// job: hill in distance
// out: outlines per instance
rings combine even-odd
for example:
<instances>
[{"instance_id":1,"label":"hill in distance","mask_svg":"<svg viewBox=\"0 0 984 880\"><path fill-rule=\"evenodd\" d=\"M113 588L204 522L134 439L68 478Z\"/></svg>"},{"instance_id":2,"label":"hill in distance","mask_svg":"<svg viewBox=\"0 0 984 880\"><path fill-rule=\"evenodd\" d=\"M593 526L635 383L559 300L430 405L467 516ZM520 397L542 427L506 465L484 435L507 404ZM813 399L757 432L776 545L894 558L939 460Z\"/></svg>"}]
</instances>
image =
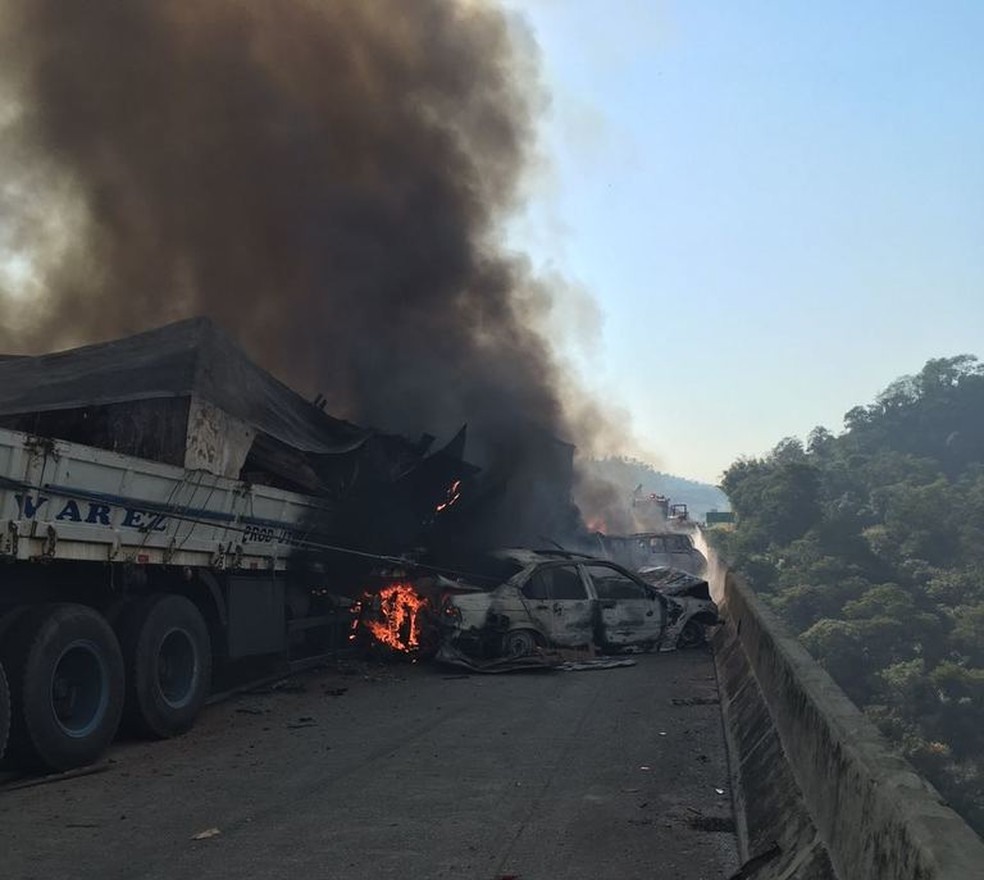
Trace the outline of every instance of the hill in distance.
<instances>
[{"instance_id":1,"label":"hill in distance","mask_svg":"<svg viewBox=\"0 0 984 880\"><path fill-rule=\"evenodd\" d=\"M616 486L624 495L626 506L630 505L634 490L641 484L643 493L654 493L667 496L671 503L687 503L690 519L702 521L709 510L726 511L731 509L727 496L716 486L660 472L647 463L634 459L617 457L587 461L584 466L590 475Z\"/></svg>"}]
</instances>

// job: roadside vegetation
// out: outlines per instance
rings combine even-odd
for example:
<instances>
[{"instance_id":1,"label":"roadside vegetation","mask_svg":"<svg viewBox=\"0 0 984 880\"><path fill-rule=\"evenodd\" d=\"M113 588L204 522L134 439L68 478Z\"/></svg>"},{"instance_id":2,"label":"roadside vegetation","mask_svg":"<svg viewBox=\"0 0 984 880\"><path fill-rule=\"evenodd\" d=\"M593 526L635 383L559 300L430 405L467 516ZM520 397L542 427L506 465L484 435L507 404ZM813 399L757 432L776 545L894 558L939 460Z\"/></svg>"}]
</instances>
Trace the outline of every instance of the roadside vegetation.
<instances>
[{"instance_id":1,"label":"roadside vegetation","mask_svg":"<svg viewBox=\"0 0 984 880\"><path fill-rule=\"evenodd\" d=\"M764 458L739 459L726 471L722 484L738 517L735 531L713 533L718 550L800 637L801 641L899 750L938 788L946 800L984 837L984 365L971 355L929 361L918 375L897 379L871 405L855 407L845 415L845 430L837 436L818 426L806 440L784 439Z\"/></svg>"}]
</instances>

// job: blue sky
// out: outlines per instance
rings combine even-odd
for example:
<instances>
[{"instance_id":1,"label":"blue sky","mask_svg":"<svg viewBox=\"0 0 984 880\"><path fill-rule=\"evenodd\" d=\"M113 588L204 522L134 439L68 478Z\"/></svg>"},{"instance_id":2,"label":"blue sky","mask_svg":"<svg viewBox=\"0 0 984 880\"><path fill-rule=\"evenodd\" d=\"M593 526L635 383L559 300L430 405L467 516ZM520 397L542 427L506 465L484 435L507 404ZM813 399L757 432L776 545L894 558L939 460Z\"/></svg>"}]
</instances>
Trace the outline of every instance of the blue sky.
<instances>
[{"instance_id":1,"label":"blue sky","mask_svg":"<svg viewBox=\"0 0 984 880\"><path fill-rule=\"evenodd\" d=\"M592 294L604 318L593 346L569 345L569 354L593 387L630 409L636 433L664 470L714 482L736 456L761 454L786 435L804 435L818 423L838 431L849 407L869 401L896 376L918 371L928 358L984 350L984 2L824 2L526 0L511 3L536 38L550 102L542 121L543 167L532 182L529 210L512 228L512 238L540 267L560 274Z\"/></svg>"}]
</instances>

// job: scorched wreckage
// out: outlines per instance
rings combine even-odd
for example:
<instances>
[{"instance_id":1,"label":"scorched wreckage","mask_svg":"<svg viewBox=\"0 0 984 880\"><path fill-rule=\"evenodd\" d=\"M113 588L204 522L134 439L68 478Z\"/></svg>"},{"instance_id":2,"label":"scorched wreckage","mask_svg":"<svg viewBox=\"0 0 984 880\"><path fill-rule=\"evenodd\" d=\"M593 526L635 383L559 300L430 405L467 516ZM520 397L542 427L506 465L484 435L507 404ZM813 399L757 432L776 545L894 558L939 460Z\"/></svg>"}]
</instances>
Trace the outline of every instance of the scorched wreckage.
<instances>
[{"instance_id":1,"label":"scorched wreckage","mask_svg":"<svg viewBox=\"0 0 984 880\"><path fill-rule=\"evenodd\" d=\"M665 591L611 562L563 552L475 552L487 536L523 538L522 520L541 522L548 506L558 521L570 520L571 447L545 436L535 491L529 473L486 474L465 460L465 427L439 449L429 435L413 440L334 419L256 366L213 323L195 318L117 341L39 357L0 357L0 644L0 748L9 763L65 769L95 760L122 725L151 736L172 736L190 728L214 683L231 681L258 657L291 667L359 644L423 657L449 651L480 658L533 655L548 648L588 646L614 652L669 648L699 640L697 627L714 622L713 603Z\"/></svg>"}]
</instances>

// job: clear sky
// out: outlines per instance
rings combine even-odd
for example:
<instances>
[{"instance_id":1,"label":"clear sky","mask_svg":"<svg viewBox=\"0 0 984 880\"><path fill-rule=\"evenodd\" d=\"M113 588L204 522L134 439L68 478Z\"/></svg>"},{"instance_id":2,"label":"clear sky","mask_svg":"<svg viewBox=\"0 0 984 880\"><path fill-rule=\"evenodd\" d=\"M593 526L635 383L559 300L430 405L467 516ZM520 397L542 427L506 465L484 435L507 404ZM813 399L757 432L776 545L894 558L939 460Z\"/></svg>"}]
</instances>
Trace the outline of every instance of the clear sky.
<instances>
[{"instance_id":1,"label":"clear sky","mask_svg":"<svg viewBox=\"0 0 984 880\"><path fill-rule=\"evenodd\" d=\"M604 317L595 347L571 354L593 384L631 409L636 430L666 471L714 482L736 456L763 454L785 435L804 435L818 423L838 432L848 408L869 401L895 377L918 371L929 357L984 353L984 2L799 2L720 0L512 0L540 47L550 105L544 116L541 149L549 169L535 182L533 203L512 236L540 264L590 291Z\"/></svg>"}]
</instances>

